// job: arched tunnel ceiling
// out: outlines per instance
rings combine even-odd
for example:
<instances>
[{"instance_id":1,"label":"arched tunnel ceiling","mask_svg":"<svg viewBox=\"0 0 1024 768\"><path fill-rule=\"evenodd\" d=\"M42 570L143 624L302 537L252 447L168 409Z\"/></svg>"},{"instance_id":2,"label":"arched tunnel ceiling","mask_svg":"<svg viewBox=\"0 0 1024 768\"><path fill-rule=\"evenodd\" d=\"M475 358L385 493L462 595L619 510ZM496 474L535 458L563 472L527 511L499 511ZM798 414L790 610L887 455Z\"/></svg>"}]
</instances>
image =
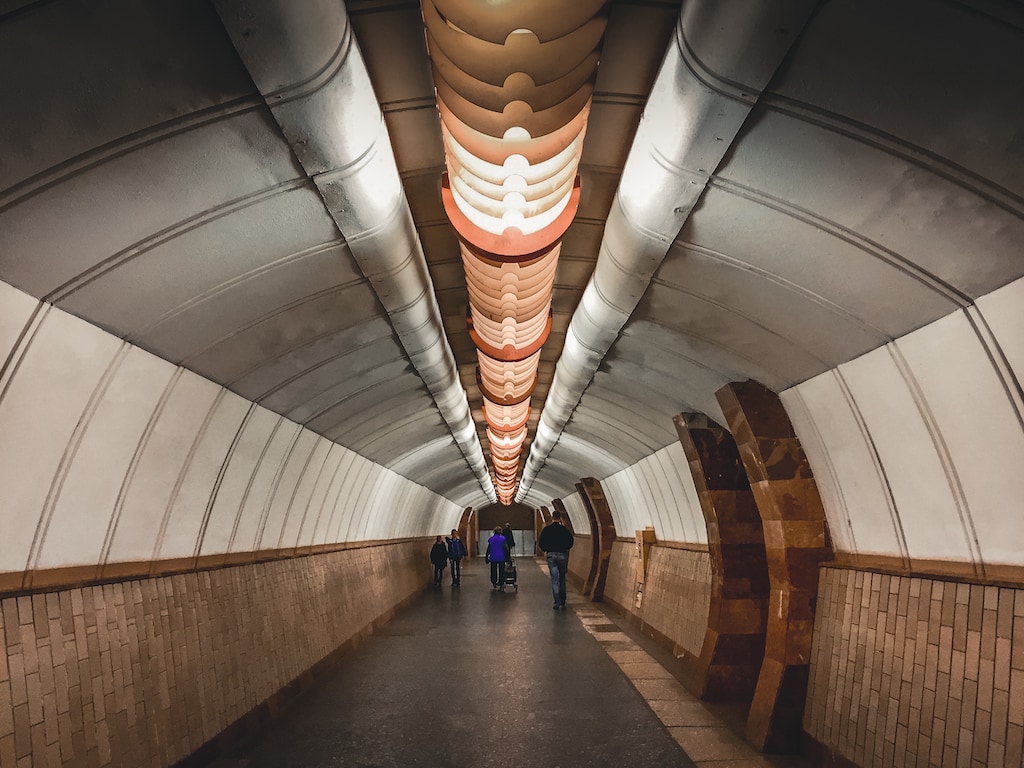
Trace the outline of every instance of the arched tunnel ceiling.
<instances>
[{"instance_id":1,"label":"arched tunnel ceiling","mask_svg":"<svg viewBox=\"0 0 1024 768\"><path fill-rule=\"evenodd\" d=\"M430 316L407 319L392 305L416 266L394 275L367 273L378 254L365 252L372 216L393 222L379 249L382 258L404 229L415 226L443 325L480 439L485 439L475 376L476 355L465 325L466 292L455 236L444 215L439 190L444 158L418 3L350 2L347 21L335 3L203 2L156 3L51 1L0 5L0 279L266 406L463 505L487 502L471 453L452 436L459 432L413 341ZM663 127L661 166L686 185L650 190L656 212L637 211L629 187L620 195L625 223L639 226L647 214L663 222L653 273L537 471L528 499L538 505L570 492L580 476L605 477L674 442L673 414L696 410L722 421L714 392L728 381L755 378L778 392L924 325L1024 274L1024 15L1017 3L831 0L821 3L688 2L679 28L679 2L612 2L580 172L583 192L580 211L564 239L554 290L552 335L543 353L529 434L533 439L573 317L600 255L619 246L605 227L639 121L698 103L704 117ZM340 145L376 133L381 114L345 97L348 74L337 63L360 52L380 106L412 217L379 215L382 195L345 199L332 184L345 176L347 146L331 146L333 123L357 108L360 132L338 132ZM308 94L321 94L322 137L298 111ZM647 102L661 63L673 46L681 69L661 72L659 97ZM295 35L284 56L265 32L277 23Z\"/></svg>"}]
</instances>

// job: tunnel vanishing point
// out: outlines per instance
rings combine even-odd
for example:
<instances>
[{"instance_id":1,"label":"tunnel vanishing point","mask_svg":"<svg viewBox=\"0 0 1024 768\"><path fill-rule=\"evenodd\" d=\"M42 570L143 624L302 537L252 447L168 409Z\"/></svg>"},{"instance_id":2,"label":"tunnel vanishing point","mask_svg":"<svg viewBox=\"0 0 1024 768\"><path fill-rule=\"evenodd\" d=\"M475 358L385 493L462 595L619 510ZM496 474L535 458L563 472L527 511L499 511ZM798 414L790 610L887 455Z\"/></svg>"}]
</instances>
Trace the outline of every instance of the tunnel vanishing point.
<instances>
[{"instance_id":1,"label":"tunnel vanishing point","mask_svg":"<svg viewBox=\"0 0 1024 768\"><path fill-rule=\"evenodd\" d=\"M0 766L171 766L204 754L419 595L431 579L424 556L434 536L458 527L473 545L483 520L515 514L533 529L563 510L578 537L570 564L572 585L675 652L700 698L742 705L746 741L762 753L798 753L825 766L1022 766L1024 708L1024 6L1004 0L421 0L14 0L0 4L0 692Z\"/></svg>"}]
</instances>

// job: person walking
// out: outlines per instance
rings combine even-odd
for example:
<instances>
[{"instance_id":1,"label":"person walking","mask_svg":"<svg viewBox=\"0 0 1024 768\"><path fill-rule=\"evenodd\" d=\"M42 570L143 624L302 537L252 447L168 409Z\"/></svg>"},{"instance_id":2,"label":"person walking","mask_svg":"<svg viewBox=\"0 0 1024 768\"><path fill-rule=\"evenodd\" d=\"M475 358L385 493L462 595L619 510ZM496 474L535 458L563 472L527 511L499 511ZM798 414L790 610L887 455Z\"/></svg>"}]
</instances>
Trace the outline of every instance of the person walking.
<instances>
[{"instance_id":1,"label":"person walking","mask_svg":"<svg viewBox=\"0 0 1024 768\"><path fill-rule=\"evenodd\" d=\"M492 589L504 591L504 569L508 556L507 542L500 527L496 527L492 536L488 539L485 559L490 565L490 574L492 585Z\"/></svg>"},{"instance_id":2,"label":"person walking","mask_svg":"<svg viewBox=\"0 0 1024 768\"><path fill-rule=\"evenodd\" d=\"M509 522L506 522L502 530L502 534L506 540L506 545L510 553L515 554L515 550L516 544L513 531Z\"/></svg>"},{"instance_id":3,"label":"person walking","mask_svg":"<svg viewBox=\"0 0 1024 768\"><path fill-rule=\"evenodd\" d=\"M553 598L553 610L564 610L566 601L566 577L569 552L575 542L572 532L562 524L562 513L556 509L552 514L552 522L543 528L538 541L539 548L545 552L550 575Z\"/></svg>"},{"instance_id":4,"label":"person walking","mask_svg":"<svg viewBox=\"0 0 1024 768\"><path fill-rule=\"evenodd\" d=\"M460 586L461 576L461 560L467 556L466 548L460 538L457 529L452 529L450 537L447 540L447 552L451 570L452 586Z\"/></svg>"},{"instance_id":5,"label":"person walking","mask_svg":"<svg viewBox=\"0 0 1024 768\"><path fill-rule=\"evenodd\" d=\"M430 560L434 569L434 585L441 586L443 572L448 562L448 550L440 535L436 535L436 540L431 549L430 556Z\"/></svg>"}]
</instances>

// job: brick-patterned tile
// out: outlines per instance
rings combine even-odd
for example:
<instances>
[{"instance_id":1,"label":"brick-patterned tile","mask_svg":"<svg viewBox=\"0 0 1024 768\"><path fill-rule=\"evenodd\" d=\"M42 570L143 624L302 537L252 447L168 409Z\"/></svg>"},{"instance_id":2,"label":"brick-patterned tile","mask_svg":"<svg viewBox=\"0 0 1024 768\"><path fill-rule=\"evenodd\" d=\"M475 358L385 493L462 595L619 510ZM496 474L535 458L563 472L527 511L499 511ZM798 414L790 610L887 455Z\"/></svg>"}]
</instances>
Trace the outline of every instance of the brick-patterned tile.
<instances>
[{"instance_id":1,"label":"brick-patterned tile","mask_svg":"<svg viewBox=\"0 0 1024 768\"><path fill-rule=\"evenodd\" d=\"M13 733L0 737L0 765L16 765L18 757L15 746L15 738Z\"/></svg>"},{"instance_id":2,"label":"brick-patterned tile","mask_svg":"<svg viewBox=\"0 0 1024 768\"><path fill-rule=\"evenodd\" d=\"M1024 727L1013 723L1010 723L1007 729L1004 764L1008 766L1016 766L1024 764Z\"/></svg>"},{"instance_id":3,"label":"brick-patterned tile","mask_svg":"<svg viewBox=\"0 0 1024 768\"><path fill-rule=\"evenodd\" d=\"M14 725L13 708L10 685L8 681L0 682L0 740L5 738L14 734Z\"/></svg>"},{"instance_id":4,"label":"brick-patterned tile","mask_svg":"<svg viewBox=\"0 0 1024 768\"><path fill-rule=\"evenodd\" d=\"M997 637L1008 639L1012 637L1012 633L1014 621L1013 609L1014 603L1014 590L1000 587L998 597L997 622Z\"/></svg>"},{"instance_id":5,"label":"brick-patterned tile","mask_svg":"<svg viewBox=\"0 0 1024 768\"><path fill-rule=\"evenodd\" d=\"M0 603L0 614L2 614L4 634L0 636L4 641L7 646L16 645L20 640L19 620L18 609L18 602L16 598L5 598Z\"/></svg>"},{"instance_id":6,"label":"brick-patterned tile","mask_svg":"<svg viewBox=\"0 0 1024 768\"><path fill-rule=\"evenodd\" d=\"M1003 744L994 742L989 745L988 760L986 764L986 768L990 766L1001 766L1009 764L1004 761L1005 755L1005 748Z\"/></svg>"},{"instance_id":7,"label":"brick-patterned tile","mask_svg":"<svg viewBox=\"0 0 1024 768\"><path fill-rule=\"evenodd\" d=\"M974 733L973 749L971 755L972 760L984 763L987 759L989 750L990 734L990 713L980 710L976 710L974 722L969 728Z\"/></svg>"},{"instance_id":8,"label":"brick-patterned tile","mask_svg":"<svg viewBox=\"0 0 1024 768\"><path fill-rule=\"evenodd\" d=\"M1024 726L1024 670L1016 669L1012 669L1010 677L1008 708L1008 723L1013 724Z\"/></svg>"},{"instance_id":9,"label":"brick-patterned tile","mask_svg":"<svg viewBox=\"0 0 1024 768\"><path fill-rule=\"evenodd\" d=\"M15 726L14 733L15 739L16 753L19 759L26 755L30 755L32 750L31 733L31 726L29 720L28 703L14 706L13 713Z\"/></svg>"},{"instance_id":10,"label":"brick-patterned tile","mask_svg":"<svg viewBox=\"0 0 1024 768\"><path fill-rule=\"evenodd\" d=\"M0 637L5 639L6 654L0 654L0 765L13 765L105 765L115 758L122 765L171 764L184 757L272 693L367 626L380 615L421 588L420 546L414 543L333 554L10 598L0 601ZM378 573L378 580L350 580L342 575L353 572Z\"/></svg>"},{"instance_id":11,"label":"brick-patterned tile","mask_svg":"<svg viewBox=\"0 0 1024 768\"><path fill-rule=\"evenodd\" d=\"M815 714L805 719L809 734L861 765L1003 765L1019 765L1019 735L1024 726L1024 632L1017 628L1023 590L825 568L822 572L822 593L830 596L827 610L820 610L816 619L808 707Z\"/></svg>"},{"instance_id":12,"label":"brick-patterned tile","mask_svg":"<svg viewBox=\"0 0 1024 768\"><path fill-rule=\"evenodd\" d=\"M0 653L0 685L6 685L9 680L10 672L9 674L8 656L5 644L4 652ZM5 636L5 621L3 611L0 609L0 641L4 640ZM0 731L1 736L3 731Z\"/></svg>"}]
</instances>

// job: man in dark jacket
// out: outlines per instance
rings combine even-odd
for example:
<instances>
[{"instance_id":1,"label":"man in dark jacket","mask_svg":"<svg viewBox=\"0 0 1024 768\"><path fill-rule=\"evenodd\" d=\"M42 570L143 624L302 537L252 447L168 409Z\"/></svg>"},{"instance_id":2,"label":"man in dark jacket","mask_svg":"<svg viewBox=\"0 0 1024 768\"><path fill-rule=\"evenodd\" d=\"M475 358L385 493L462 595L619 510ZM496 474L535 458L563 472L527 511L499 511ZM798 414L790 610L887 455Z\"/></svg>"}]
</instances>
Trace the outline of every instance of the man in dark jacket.
<instances>
[{"instance_id":1,"label":"man in dark jacket","mask_svg":"<svg viewBox=\"0 0 1024 768\"><path fill-rule=\"evenodd\" d=\"M510 553L515 553L515 547L516 545L513 531L509 522L506 522L502 530L502 534L506 540L506 545Z\"/></svg>"},{"instance_id":2,"label":"man in dark jacket","mask_svg":"<svg viewBox=\"0 0 1024 768\"><path fill-rule=\"evenodd\" d=\"M465 547L459 536L457 529L452 529L450 537L447 538L447 550L451 568L452 586L460 586L461 576L461 561L467 554Z\"/></svg>"},{"instance_id":3,"label":"man in dark jacket","mask_svg":"<svg viewBox=\"0 0 1024 768\"><path fill-rule=\"evenodd\" d=\"M569 552L575 542L572 532L561 523L562 515L558 509L552 513L553 521L542 529L538 542L540 549L546 553L546 558L549 569L555 610L564 609L566 600L566 577Z\"/></svg>"},{"instance_id":4,"label":"man in dark jacket","mask_svg":"<svg viewBox=\"0 0 1024 768\"><path fill-rule=\"evenodd\" d=\"M442 539L442 535L437 535L436 540L431 549L430 555L430 559L434 569L434 585L441 586L442 575L448 561L448 550Z\"/></svg>"}]
</instances>

